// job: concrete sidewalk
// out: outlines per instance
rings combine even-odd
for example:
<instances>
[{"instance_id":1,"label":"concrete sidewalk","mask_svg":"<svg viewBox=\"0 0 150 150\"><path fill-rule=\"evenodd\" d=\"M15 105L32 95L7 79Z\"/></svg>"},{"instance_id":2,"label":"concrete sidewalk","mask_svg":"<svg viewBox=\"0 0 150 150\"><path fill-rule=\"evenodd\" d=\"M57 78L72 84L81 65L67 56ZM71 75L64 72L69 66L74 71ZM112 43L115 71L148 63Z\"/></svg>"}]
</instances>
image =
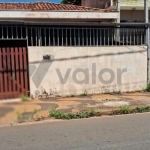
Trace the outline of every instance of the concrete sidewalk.
<instances>
[{"instance_id":1,"label":"concrete sidewalk","mask_svg":"<svg viewBox=\"0 0 150 150\"><path fill-rule=\"evenodd\" d=\"M26 101L28 102L20 102L4 103L0 102L0 124L3 124L14 123L18 121L18 118L23 117L23 121L33 121L31 117L38 113L38 117L43 119L48 117L50 108L55 107L59 110L60 110L67 113L70 112L77 112L83 110L95 109L103 111L107 111L112 110L121 106L127 105L132 106L145 106L150 105L150 93L124 93L120 94L107 94L91 95L85 96L69 97L61 98L63 97L45 99Z\"/></svg>"}]
</instances>

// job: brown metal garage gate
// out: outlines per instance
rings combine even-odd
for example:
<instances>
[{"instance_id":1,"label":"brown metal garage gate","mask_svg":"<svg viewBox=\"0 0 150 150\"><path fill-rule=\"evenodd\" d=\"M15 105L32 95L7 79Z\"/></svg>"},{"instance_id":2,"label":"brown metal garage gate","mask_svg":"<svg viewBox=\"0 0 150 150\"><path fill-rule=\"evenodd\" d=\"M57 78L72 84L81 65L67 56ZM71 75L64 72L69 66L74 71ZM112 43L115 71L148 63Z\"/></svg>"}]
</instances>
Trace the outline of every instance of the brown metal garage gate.
<instances>
[{"instance_id":1,"label":"brown metal garage gate","mask_svg":"<svg viewBox=\"0 0 150 150\"><path fill-rule=\"evenodd\" d=\"M20 40L22 41L16 40L1 40L0 43L0 99L15 98L17 98L21 96L22 94L27 95L29 94L29 84L28 65L28 59L26 41Z\"/></svg>"}]
</instances>

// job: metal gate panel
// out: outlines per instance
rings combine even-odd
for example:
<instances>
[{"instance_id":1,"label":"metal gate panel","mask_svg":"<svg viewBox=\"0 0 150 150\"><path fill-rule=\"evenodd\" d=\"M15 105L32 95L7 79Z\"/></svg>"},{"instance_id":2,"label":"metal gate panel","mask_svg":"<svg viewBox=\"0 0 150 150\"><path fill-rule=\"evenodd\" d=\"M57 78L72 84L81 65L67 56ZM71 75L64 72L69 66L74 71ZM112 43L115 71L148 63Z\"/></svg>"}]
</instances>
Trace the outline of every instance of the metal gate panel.
<instances>
[{"instance_id":1,"label":"metal gate panel","mask_svg":"<svg viewBox=\"0 0 150 150\"><path fill-rule=\"evenodd\" d=\"M29 83L28 68L27 51L27 47L0 47L0 99L12 98L16 98L23 94L26 95L28 95L29 87Z\"/></svg>"}]
</instances>

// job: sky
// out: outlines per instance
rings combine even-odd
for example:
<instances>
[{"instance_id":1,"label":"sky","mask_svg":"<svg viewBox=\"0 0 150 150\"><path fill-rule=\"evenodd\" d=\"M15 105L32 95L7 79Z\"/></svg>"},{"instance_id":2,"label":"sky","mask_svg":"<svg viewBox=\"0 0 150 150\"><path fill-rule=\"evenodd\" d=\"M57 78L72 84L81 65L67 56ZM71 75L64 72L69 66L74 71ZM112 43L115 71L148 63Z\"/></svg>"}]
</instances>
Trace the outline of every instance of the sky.
<instances>
[{"instance_id":1,"label":"sky","mask_svg":"<svg viewBox=\"0 0 150 150\"><path fill-rule=\"evenodd\" d=\"M49 1L48 2L60 3L61 0L0 0L0 2L29 2L42 1L47 1L45 2Z\"/></svg>"}]
</instances>

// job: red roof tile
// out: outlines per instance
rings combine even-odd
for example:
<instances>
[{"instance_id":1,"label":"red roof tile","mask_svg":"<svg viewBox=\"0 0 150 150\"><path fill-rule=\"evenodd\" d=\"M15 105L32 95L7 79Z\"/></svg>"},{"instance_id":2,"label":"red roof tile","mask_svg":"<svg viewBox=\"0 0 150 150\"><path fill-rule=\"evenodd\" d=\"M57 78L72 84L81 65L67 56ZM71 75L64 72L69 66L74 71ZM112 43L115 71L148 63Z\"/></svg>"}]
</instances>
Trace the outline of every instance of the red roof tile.
<instances>
[{"instance_id":1,"label":"red roof tile","mask_svg":"<svg viewBox=\"0 0 150 150\"><path fill-rule=\"evenodd\" d=\"M35 2L33 3L0 3L0 10L23 10L38 11L47 11L54 10L59 11L63 10L74 11L106 11L108 10L97 8L87 7L83 6L71 5L63 4L59 4L47 2Z\"/></svg>"}]
</instances>

